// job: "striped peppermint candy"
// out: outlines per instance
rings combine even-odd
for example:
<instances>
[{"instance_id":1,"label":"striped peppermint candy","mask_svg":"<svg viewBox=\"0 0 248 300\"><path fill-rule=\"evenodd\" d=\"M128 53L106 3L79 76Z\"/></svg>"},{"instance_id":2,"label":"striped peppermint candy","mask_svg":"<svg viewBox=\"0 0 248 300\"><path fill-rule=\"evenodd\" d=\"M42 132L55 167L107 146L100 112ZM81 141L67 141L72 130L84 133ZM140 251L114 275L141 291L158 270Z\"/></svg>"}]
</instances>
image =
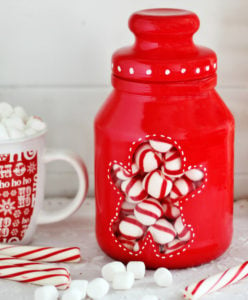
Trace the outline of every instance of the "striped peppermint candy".
<instances>
[{"instance_id":1,"label":"striped peppermint candy","mask_svg":"<svg viewBox=\"0 0 248 300\"><path fill-rule=\"evenodd\" d=\"M138 169L137 165L134 162L131 167L132 171L132 173L129 173L126 169L121 166L117 164L114 164L112 168L113 172L116 176L118 179L122 180L126 180L133 177L133 176L137 175L139 170Z\"/></svg>"},{"instance_id":2,"label":"striped peppermint candy","mask_svg":"<svg viewBox=\"0 0 248 300\"><path fill-rule=\"evenodd\" d=\"M149 143L154 150L161 153L164 153L170 150L173 146L172 144L165 142L157 140L152 140L154 139L150 140L149 139Z\"/></svg>"},{"instance_id":3,"label":"striped peppermint candy","mask_svg":"<svg viewBox=\"0 0 248 300\"><path fill-rule=\"evenodd\" d=\"M155 224L149 227L149 231L151 234L155 242L159 244L166 244L172 241L173 241L176 236L176 232L173 225L168 221L165 219L158 219Z\"/></svg>"},{"instance_id":4,"label":"striped peppermint candy","mask_svg":"<svg viewBox=\"0 0 248 300\"><path fill-rule=\"evenodd\" d=\"M180 240L176 238L176 239L171 242L167 244L166 245L165 250L165 254L167 254L171 253L180 249L184 246L185 246L186 242Z\"/></svg>"},{"instance_id":5,"label":"striped peppermint candy","mask_svg":"<svg viewBox=\"0 0 248 300\"><path fill-rule=\"evenodd\" d=\"M124 218L122 220L119 225L119 230L122 235L126 238L130 240L141 238L144 234L144 227L136 218L136 217L131 215Z\"/></svg>"},{"instance_id":6,"label":"striped peppermint candy","mask_svg":"<svg viewBox=\"0 0 248 300\"><path fill-rule=\"evenodd\" d=\"M142 182L140 178L139 177L135 177L130 179L129 179L122 182L121 187L122 191L128 196L126 200L129 202L137 203L147 198L147 194L142 185Z\"/></svg>"},{"instance_id":7,"label":"striped peppermint candy","mask_svg":"<svg viewBox=\"0 0 248 300\"><path fill-rule=\"evenodd\" d=\"M140 170L143 172L150 172L156 169L160 166L162 157L163 156L159 153L155 152L149 144L145 143L146 144L141 144L136 151L134 155L134 158L135 162L139 169Z\"/></svg>"},{"instance_id":8,"label":"striped peppermint candy","mask_svg":"<svg viewBox=\"0 0 248 300\"><path fill-rule=\"evenodd\" d=\"M204 172L202 170L198 169L191 169L185 172L185 176L189 179L193 181L198 181L202 180L204 176Z\"/></svg>"},{"instance_id":9,"label":"striped peppermint candy","mask_svg":"<svg viewBox=\"0 0 248 300\"><path fill-rule=\"evenodd\" d=\"M171 150L167 152L166 152L164 156L164 168L166 173L171 174L177 173L177 172L181 170L182 166L181 155L180 157L180 152L176 150Z\"/></svg>"},{"instance_id":10,"label":"striped peppermint candy","mask_svg":"<svg viewBox=\"0 0 248 300\"><path fill-rule=\"evenodd\" d=\"M194 189L194 185L193 185L192 181L191 181L187 178L186 177L182 177L173 182L173 186L170 194L170 198L174 200L187 195L188 194Z\"/></svg>"},{"instance_id":11,"label":"striped peppermint candy","mask_svg":"<svg viewBox=\"0 0 248 300\"><path fill-rule=\"evenodd\" d=\"M165 177L161 170L156 170L152 172L148 174L147 174L143 180L143 186L145 190L148 194L154 198L159 199L165 198L170 192L172 187L172 181L167 177Z\"/></svg>"},{"instance_id":12,"label":"striped peppermint candy","mask_svg":"<svg viewBox=\"0 0 248 300\"><path fill-rule=\"evenodd\" d=\"M150 198L149 198L145 200L136 205L134 211L134 215L136 216L137 220L141 222L144 225L149 226L154 224L163 214L163 208L160 203L160 202L154 199Z\"/></svg>"},{"instance_id":13,"label":"striped peppermint candy","mask_svg":"<svg viewBox=\"0 0 248 300\"><path fill-rule=\"evenodd\" d=\"M201 280L200 281L190 285L185 288L184 293L184 298L192 300L198 299L204 296L219 290L225 287L233 284L248 277L248 261L245 262L239 265L228 269L223 272Z\"/></svg>"},{"instance_id":14,"label":"striped peppermint candy","mask_svg":"<svg viewBox=\"0 0 248 300\"><path fill-rule=\"evenodd\" d=\"M123 236L119 236L118 239L124 247L130 250L133 250L135 243L136 245L136 240L132 240L128 239Z\"/></svg>"},{"instance_id":15,"label":"striped peppermint candy","mask_svg":"<svg viewBox=\"0 0 248 300\"><path fill-rule=\"evenodd\" d=\"M164 215L167 218L165 219L174 220L180 215L180 209L175 205L166 200L162 202L162 204Z\"/></svg>"},{"instance_id":16,"label":"striped peppermint candy","mask_svg":"<svg viewBox=\"0 0 248 300\"><path fill-rule=\"evenodd\" d=\"M130 201L124 201L121 206L121 214L125 216L129 215L133 215L134 213L134 209L136 205L135 203L131 203Z\"/></svg>"},{"instance_id":17,"label":"striped peppermint candy","mask_svg":"<svg viewBox=\"0 0 248 300\"><path fill-rule=\"evenodd\" d=\"M191 237L191 232L189 228L185 225L183 223L181 217L178 217L175 222L174 225L174 227L177 233L178 239L185 242L189 241Z\"/></svg>"}]
</instances>

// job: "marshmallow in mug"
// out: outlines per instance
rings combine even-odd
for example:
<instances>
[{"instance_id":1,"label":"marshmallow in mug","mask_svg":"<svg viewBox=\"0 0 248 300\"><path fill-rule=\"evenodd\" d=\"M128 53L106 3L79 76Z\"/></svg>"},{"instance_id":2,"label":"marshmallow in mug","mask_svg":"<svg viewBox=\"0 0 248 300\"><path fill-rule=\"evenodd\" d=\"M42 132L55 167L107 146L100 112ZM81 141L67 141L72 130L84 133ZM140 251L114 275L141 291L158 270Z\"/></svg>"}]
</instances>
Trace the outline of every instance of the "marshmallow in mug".
<instances>
[{"instance_id":1,"label":"marshmallow in mug","mask_svg":"<svg viewBox=\"0 0 248 300\"><path fill-rule=\"evenodd\" d=\"M40 118L33 116L29 116L23 108L19 106L13 107L9 104L4 102L0 102L0 141L14 139L22 138L34 135L46 129L46 125Z\"/></svg>"}]
</instances>

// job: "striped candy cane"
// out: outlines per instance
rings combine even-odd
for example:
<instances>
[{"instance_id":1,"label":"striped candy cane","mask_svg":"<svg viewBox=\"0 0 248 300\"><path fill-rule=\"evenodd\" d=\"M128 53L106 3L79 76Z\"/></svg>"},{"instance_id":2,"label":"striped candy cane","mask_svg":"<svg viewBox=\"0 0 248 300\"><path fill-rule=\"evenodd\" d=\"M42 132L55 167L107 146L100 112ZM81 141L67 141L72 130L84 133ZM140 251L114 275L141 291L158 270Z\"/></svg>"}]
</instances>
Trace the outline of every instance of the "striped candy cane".
<instances>
[{"instance_id":1,"label":"striped candy cane","mask_svg":"<svg viewBox=\"0 0 248 300\"><path fill-rule=\"evenodd\" d=\"M5 255L16 258L21 259L33 261L56 262L77 262L81 260L80 249L77 247L60 248L46 247L24 246L1 244L0 244L0 255Z\"/></svg>"},{"instance_id":2,"label":"striped candy cane","mask_svg":"<svg viewBox=\"0 0 248 300\"><path fill-rule=\"evenodd\" d=\"M184 293L184 297L187 299L198 299L205 295L206 295L221 289L227 286L235 283L247 277L248 275L248 261L247 261L242 264L232 268L226 270L226 271L202 280L185 288Z\"/></svg>"}]
</instances>

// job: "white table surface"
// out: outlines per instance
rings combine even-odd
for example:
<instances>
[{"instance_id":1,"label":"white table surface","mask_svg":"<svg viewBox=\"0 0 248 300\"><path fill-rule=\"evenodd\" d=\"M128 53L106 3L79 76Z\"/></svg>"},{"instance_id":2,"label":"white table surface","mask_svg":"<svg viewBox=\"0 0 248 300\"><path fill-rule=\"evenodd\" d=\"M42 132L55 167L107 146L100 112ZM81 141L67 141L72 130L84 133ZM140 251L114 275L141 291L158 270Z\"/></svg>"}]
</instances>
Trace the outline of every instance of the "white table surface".
<instances>
[{"instance_id":1,"label":"white table surface","mask_svg":"<svg viewBox=\"0 0 248 300\"><path fill-rule=\"evenodd\" d=\"M176 270L172 271L174 280L173 285L168 288L160 288L155 285L153 281L153 271L147 271L146 277L142 280L136 281L134 287L129 291L115 291L111 290L104 300L140 300L142 295L149 294L157 295L160 300L166 299L171 300L182 299L182 291L185 286L208 276L224 270L229 267L239 264L248 259L248 200L241 200L235 203L234 232L233 242L228 250L223 256L208 264L195 268L191 268L183 270ZM63 246L80 246L83 260L80 264L63 264L71 270L72 279L85 279L89 280L100 276L101 267L106 263L112 260L104 254L98 246L95 238L94 227L94 199L87 199L79 211L73 216L62 222L51 225L43 225L38 227L32 244L37 245L62 247ZM35 298L33 297L36 286L29 284L23 284L14 282L7 280L0 280L0 300L30 300ZM248 278L237 284L205 297L204 299L215 300L248 300ZM47 206L51 207L64 201L60 200L47 201Z\"/></svg>"}]
</instances>

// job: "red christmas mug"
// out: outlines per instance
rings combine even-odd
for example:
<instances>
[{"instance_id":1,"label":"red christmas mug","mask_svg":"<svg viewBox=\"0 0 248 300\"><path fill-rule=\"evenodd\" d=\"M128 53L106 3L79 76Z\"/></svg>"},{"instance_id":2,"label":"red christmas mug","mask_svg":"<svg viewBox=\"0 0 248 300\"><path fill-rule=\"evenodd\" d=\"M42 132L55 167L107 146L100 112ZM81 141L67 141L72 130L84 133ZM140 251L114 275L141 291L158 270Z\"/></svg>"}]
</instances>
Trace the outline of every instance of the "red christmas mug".
<instances>
[{"instance_id":1,"label":"red christmas mug","mask_svg":"<svg viewBox=\"0 0 248 300\"><path fill-rule=\"evenodd\" d=\"M60 221L68 217L72 214L80 207L84 200L87 192L88 184L88 180L87 171L83 161L79 156L73 153L59 150L49 151L45 151L45 131L35 136L21 139L12 140L0 143L0 242L26 244L30 242L35 230L37 224L45 224ZM45 211L41 209L44 197L45 164L57 160L67 161L75 170L79 179L79 189L74 199L66 206L54 212Z\"/></svg>"}]
</instances>

